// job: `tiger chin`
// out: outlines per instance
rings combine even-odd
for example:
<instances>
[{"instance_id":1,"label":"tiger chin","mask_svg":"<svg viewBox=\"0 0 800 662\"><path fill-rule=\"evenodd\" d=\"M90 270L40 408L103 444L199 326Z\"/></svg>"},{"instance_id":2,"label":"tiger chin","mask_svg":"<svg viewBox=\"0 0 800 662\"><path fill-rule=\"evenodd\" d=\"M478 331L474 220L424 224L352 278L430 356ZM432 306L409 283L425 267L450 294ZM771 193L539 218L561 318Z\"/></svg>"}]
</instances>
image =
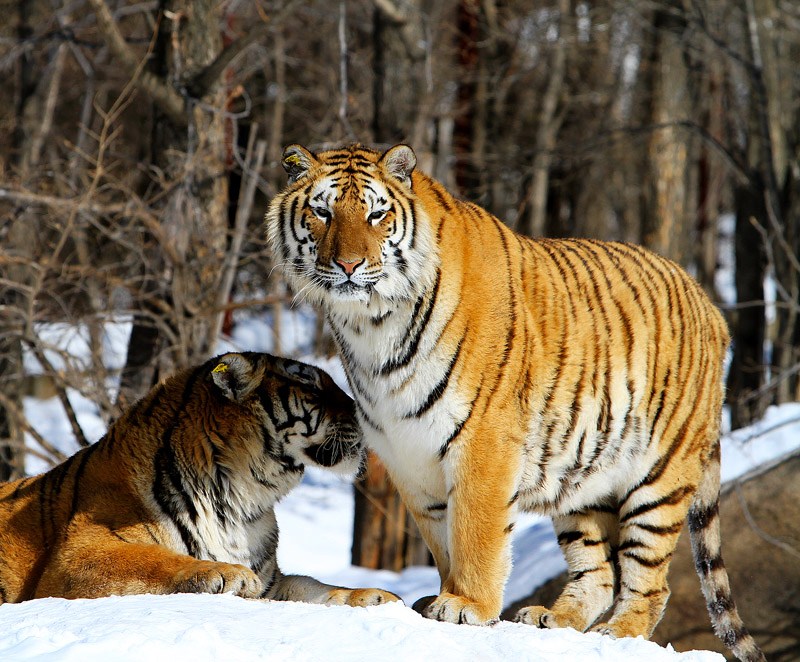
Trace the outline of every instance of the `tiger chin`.
<instances>
[{"instance_id":1,"label":"tiger chin","mask_svg":"<svg viewBox=\"0 0 800 662\"><path fill-rule=\"evenodd\" d=\"M417 604L424 616L448 622L486 624L498 619L511 563L511 532L520 511L551 515L571 578L554 605L522 608L516 620L539 627L590 629L617 637L651 636L669 597L667 570L684 522L688 520L698 572L714 630L741 660L763 660L763 655L739 618L720 552L718 507L720 418L723 399L723 362L730 338L723 317L694 280L677 265L638 246L614 242L523 238L476 204L458 200L439 183L416 169L414 150L401 144L381 153L358 145L315 153L299 145L288 146L282 160L290 182L271 202L265 219L268 238L294 289L323 309L339 349L368 446L380 456L434 556L441 579L441 593Z\"/></svg>"},{"instance_id":2,"label":"tiger chin","mask_svg":"<svg viewBox=\"0 0 800 662\"><path fill-rule=\"evenodd\" d=\"M242 597L364 606L399 600L396 595L379 589L351 589L328 585L306 576L283 576L276 561L278 529L273 505L299 483L306 465L324 467L348 476L358 471L364 460L361 433L354 416L353 402L323 370L298 362L257 353L228 353L166 378L112 424L105 437L44 474L0 485L0 602L14 603L41 597L88 598L130 594L231 593Z\"/></svg>"}]
</instances>

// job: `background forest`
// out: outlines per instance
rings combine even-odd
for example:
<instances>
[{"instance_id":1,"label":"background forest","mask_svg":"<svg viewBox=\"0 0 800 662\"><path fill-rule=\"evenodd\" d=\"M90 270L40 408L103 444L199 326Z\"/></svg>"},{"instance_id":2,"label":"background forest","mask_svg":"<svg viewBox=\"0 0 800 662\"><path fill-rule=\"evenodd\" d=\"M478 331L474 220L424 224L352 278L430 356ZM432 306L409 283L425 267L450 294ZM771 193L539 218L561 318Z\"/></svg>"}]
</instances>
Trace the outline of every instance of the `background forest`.
<instances>
[{"instance_id":1,"label":"background forest","mask_svg":"<svg viewBox=\"0 0 800 662\"><path fill-rule=\"evenodd\" d=\"M94 401L106 423L174 367L202 361L249 319L268 320L272 352L327 356L334 350L321 318L307 343L287 345L281 333L293 299L265 246L262 221L267 202L286 181L279 160L283 145L296 141L313 148L355 141L384 147L402 141L414 147L420 166L459 195L481 204L519 232L533 236L581 236L639 242L685 265L723 308L735 339L727 389L733 429L760 418L768 405L800 399L800 8L795 0L449 0L230 1L192 0L0 0L0 423L0 480L23 475L26 453L50 463L64 458L23 414L22 398L34 394L57 397L71 422L77 446L93 442L77 421L69 393L78 392ZM375 568L426 562L425 552L375 460L357 498L354 560ZM133 324L124 364L109 365L100 349L110 321ZM51 334L60 324L83 333L91 353L78 362Z\"/></svg>"}]
</instances>

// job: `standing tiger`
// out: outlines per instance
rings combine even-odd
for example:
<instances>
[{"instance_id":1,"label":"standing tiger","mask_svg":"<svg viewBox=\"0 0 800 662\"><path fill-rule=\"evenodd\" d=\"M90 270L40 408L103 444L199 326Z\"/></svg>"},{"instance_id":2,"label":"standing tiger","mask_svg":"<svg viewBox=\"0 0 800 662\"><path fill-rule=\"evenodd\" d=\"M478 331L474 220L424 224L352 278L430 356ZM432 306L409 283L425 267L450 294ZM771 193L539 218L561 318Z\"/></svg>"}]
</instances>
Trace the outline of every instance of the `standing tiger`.
<instances>
[{"instance_id":1,"label":"standing tiger","mask_svg":"<svg viewBox=\"0 0 800 662\"><path fill-rule=\"evenodd\" d=\"M306 576L283 576L275 560L279 534L273 505L302 479L305 463L355 473L362 460L361 435L350 398L323 371L299 362L255 353L230 353L170 376L119 418L102 439L42 475L0 485L0 604L42 597L87 598L140 593L229 592L245 597L365 606L399 599L393 594L376 589L347 589L326 585Z\"/></svg>"},{"instance_id":2,"label":"standing tiger","mask_svg":"<svg viewBox=\"0 0 800 662\"><path fill-rule=\"evenodd\" d=\"M415 170L416 158L411 148L400 144L382 153L356 145L315 154L296 144L282 154L289 185L271 201L266 217L267 236L298 294L322 306L339 347L367 444L380 456L431 550L441 577L441 593L416 605L428 618L481 625L497 619L510 566L511 531L520 510L550 514L569 567L570 581L552 608L525 607L516 619L540 627L589 628L618 637L651 635L668 600L667 571L683 522L688 518L700 578L715 631L741 660L764 659L738 615L721 558L718 515L720 414L723 401L723 363L729 339L723 318L695 282L675 264L637 246L588 240L526 239L476 205L457 200L438 182ZM613 606L609 619L597 622Z\"/></svg>"}]
</instances>

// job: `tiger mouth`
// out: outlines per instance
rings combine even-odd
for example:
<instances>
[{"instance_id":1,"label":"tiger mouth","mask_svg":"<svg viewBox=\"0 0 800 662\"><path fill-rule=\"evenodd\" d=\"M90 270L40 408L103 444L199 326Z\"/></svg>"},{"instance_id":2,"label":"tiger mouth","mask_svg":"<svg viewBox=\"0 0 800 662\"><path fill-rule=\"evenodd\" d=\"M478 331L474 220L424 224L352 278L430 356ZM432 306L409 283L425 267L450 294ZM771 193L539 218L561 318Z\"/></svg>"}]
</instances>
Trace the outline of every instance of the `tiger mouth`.
<instances>
[{"instance_id":1,"label":"tiger mouth","mask_svg":"<svg viewBox=\"0 0 800 662\"><path fill-rule=\"evenodd\" d=\"M371 292L374 286L371 284L358 284L349 280L338 284L332 285L332 289L341 294L354 294L367 293Z\"/></svg>"},{"instance_id":2,"label":"tiger mouth","mask_svg":"<svg viewBox=\"0 0 800 662\"><path fill-rule=\"evenodd\" d=\"M316 444L307 448L303 451L308 457L322 467L334 467L344 461L352 459L358 455L358 446L351 443L331 440L327 440L320 444Z\"/></svg>"}]
</instances>

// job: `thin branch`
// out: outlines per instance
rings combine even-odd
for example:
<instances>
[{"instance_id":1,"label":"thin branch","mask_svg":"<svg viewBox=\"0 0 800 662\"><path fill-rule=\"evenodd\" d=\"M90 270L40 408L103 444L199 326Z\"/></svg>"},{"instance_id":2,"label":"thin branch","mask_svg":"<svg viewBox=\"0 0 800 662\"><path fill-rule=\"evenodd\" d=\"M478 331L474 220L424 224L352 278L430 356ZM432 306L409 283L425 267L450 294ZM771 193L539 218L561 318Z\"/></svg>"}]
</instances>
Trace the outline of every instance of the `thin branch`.
<instances>
[{"instance_id":1,"label":"thin branch","mask_svg":"<svg viewBox=\"0 0 800 662\"><path fill-rule=\"evenodd\" d=\"M36 342L26 339L26 343L34 354L37 360L57 384L57 395L60 401L69 421L74 435L78 443L82 447L87 447L91 444L86 438L78 421L73 407L66 393L66 384L40 347Z\"/></svg>"},{"instance_id":2,"label":"thin branch","mask_svg":"<svg viewBox=\"0 0 800 662\"><path fill-rule=\"evenodd\" d=\"M781 549L791 555L800 558L800 552L787 542L769 534L759 527L753 518L748 505L743 494L741 483L737 481L735 490L743 513L749 525L756 535L766 542Z\"/></svg>"},{"instance_id":3,"label":"thin branch","mask_svg":"<svg viewBox=\"0 0 800 662\"><path fill-rule=\"evenodd\" d=\"M72 212L87 212L99 215L124 215L132 219L141 221L160 243L167 257L175 264L181 263L181 259L176 252L157 217L134 201L110 204L101 204L88 201L85 196L78 200L3 188L0 188L0 200L6 199L18 203L44 206L57 210Z\"/></svg>"},{"instance_id":4,"label":"thin branch","mask_svg":"<svg viewBox=\"0 0 800 662\"><path fill-rule=\"evenodd\" d=\"M50 456L46 456L26 446L24 450L46 461L57 463L64 461L67 457L64 453L48 442L28 421L21 410L13 400L7 397L0 390L0 404L13 415L17 424L26 432L31 435L34 439Z\"/></svg>"},{"instance_id":5,"label":"thin branch","mask_svg":"<svg viewBox=\"0 0 800 662\"><path fill-rule=\"evenodd\" d=\"M266 17L262 23L253 28L246 34L238 38L222 50L216 58L187 85L187 89L191 96L198 99L207 95L220 78L227 67L251 45L267 35L274 29L275 25L283 20L300 4L298 0L290 0L283 8L272 17Z\"/></svg>"},{"instance_id":6,"label":"thin branch","mask_svg":"<svg viewBox=\"0 0 800 662\"><path fill-rule=\"evenodd\" d=\"M230 296L237 268L242 245L253 203L258 175L263 165L266 151L266 142L262 140L258 141L255 156L253 156L253 143L256 133L255 125L251 130L251 134L247 152L246 161L248 166L244 174L245 178L240 193L235 220L233 235L221 271L221 281L217 293L217 307L224 306ZM211 336L213 345L221 330L224 316L220 313L216 318Z\"/></svg>"},{"instance_id":7,"label":"thin branch","mask_svg":"<svg viewBox=\"0 0 800 662\"><path fill-rule=\"evenodd\" d=\"M116 57L121 65L136 82L137 87L143 90L167 115L176 126L183 126L187 124L187 118L184 100L179 93L162 79L144 68L144 60L140 61L134 51L130 48L119 30L109 9L104 0L88 0L95 12L101 34L112 52Z\"/></svg>"},{"instance_id":8,"label":"thin branch","mask_svg":"<svg viewBox=\"0 0 800 662\"><path fill-rule=\"evenodd\" d=\"M338 113L338 118L344 130L350 139L355 139L355 135L347 117L348 113L348 85L347 81L348 71L348 51L346 29L347 23L346 4L345 0L340 0L339 7L338 33L339 53L339 79L340 95Z\"/></svg>"}]
</instances>

